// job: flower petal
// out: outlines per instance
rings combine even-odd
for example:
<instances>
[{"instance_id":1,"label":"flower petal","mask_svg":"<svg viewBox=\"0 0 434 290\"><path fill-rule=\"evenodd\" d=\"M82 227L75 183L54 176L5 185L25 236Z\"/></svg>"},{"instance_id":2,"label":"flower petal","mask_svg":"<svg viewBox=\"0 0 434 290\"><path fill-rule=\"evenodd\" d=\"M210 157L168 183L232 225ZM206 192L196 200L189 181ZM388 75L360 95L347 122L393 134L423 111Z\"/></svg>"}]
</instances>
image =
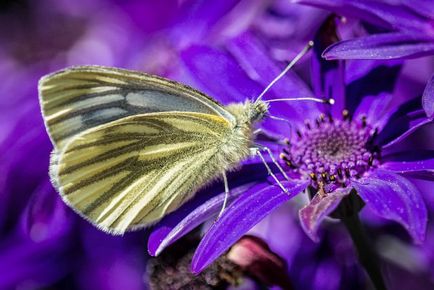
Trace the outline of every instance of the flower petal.
<instances>
[{"instance_id":1,"label":"flower petal","mask_svg":"<svg viewBox=\"0 0 434 290\"><path fill-rule=\"evenodd\" d=\"M261 184L253 188L236 199L233 203L215 223L210 228L203 238L196 251L192 261L192 270L195 274L200 272L224 252L244 234L273 210L305 189L308 183L282 182L284 186L288 189L288 193L284 193L276 186L270 186L266 184Z\"/></svg>"},{"instance_id":2,"label":"flower petal","mask_svg":"<svg viewBox=\"0 0 434 290\"><path fill-rule=\"evenodd\" d=\"M422 98L422 105L427 115L430 119L434 119L434 74L429 81L424 91Z\"/></svg>"},{"instance_id":3,"label":"flower petal","mask_svg":"<svg viewBox=\"0 0 434 290\"><path fill-rule=\"evenodd\" d=\"M402 0L402 3L414 11L428 18L430 18L434 20L434 2L430 0Z\"/></svg>"},{"instance_id":4,"label":"flower petal","mask_svg":"<svg viewBox=\"0 0 434 290\"><path fill-rule=\"evenodd\" d=\"M405 59L419 57L429 55L434 53L434 38L432 38L422 34L413 32L394 32L390 33L385 33L367 36L351 40L342 41L330 46L324 51L323 55L327 60L340 59Z\"/></svg>"},{"instance_id":5,"label":"flower petal","mask_svg":"<svg viewBox=\"0 0 434 290\"><path fill-rule=\"evenodd\" d=\"M222 207L225 196L225 193L221 193L203 203L193 210L188 215L172 228L168 227L159 227L150 234L148 245L148 251L150 255L155 256L159 255L165 248L195 228L202 223L210 219L218 214ZM228 200L229 205L237 197L254 184L251 183L231 190Z\"/></svg>"},{"instance_id":6,"label":"flower petal","mask_svg":"<svg viewBox=\"0 0 434 290\"><path fill-rule=\"evenodd\" d=\"M417 188L407 179L397 174L388 171L378 170L370 176L357 181L353 181L353 186L364 201L377 215L384 218L396 221L405 227L416 243L420 243L424 240L425 236L427 221L427 210L421 194Z\"/></svg>"},{"instance_id":7,"label":"flower petal","mask_svg":"<svg viewBox=\"0 0 434 290\"><path fill-rule=\"evenodd\" d=\"M370 124L377 123L381 118L383 122L387 120L384 116L390 116L389 106L398 76L401 69L401 61L353 61L353 63L372 62L368 69L363 74L349 82L346 88L346 107L353 115L357 110L357 113L366 115ZM350 71L351 67L346 71Z\"/></svg>"},{"instance_id":8,"label":"flower petal","mask_svg":"<svg viewBox=\"0 0 434 290\"><path fill-rule=\"evenodd\" d=\"M345 65L343 61L337 60L331 61L325 60L322 56L322 52L330 45L339 40L336 30L336 26L334 16L330 16L319 29L314 38L314 43L311 70L312 82L315 94L316 97L335 100L334 105L326 107L325 110L330 110L333 117L340 117L342 111L345 107Z\"/></svg>"},{"instance_id":9,"label":"flower petal","mask_svg":"<svg viewBox=\"0 0 434 290\"><path fill-rule=\"evenodd\" d=\"M407 151L390 154L383 156L382 159L384 163L381 167L389 171L404 174L409 173L413 176L420 173L421 177L428 176L431 174L432 178L430 179L434 179L434 150L413 150L411 151Z\"/></svg>"},{"instance_id":10,"label":"flower petal","mask_svg":"<svg viewBox=\"0 0 434 290\"><path fill-rule=\"evenodd\" d=\"M249 77L238 63L235 58L225 51L205 46L194 45L184 50L181 54L181 58L191 76L195 86L225 104L238 101L241 102L258 96L262 90L261 86Z\"/></svg>"},{"instance_id":11,"label":"flower petal","mask_svg":"<svg viewBox=\"0 0 434 290\"><path fill-rule=\"evenodd\" d=\"M358 18L366 21L375 25L379 25L386 28L391 28L410 29L416 31L424 31L428 32L432 29L429 22L424 17L420 17L405 6L394 3L387 3L387 1L366 0L362 1L356 0L337 0L333 1L327 0L296 0L295 3L305 4L329 10L342 15Z\"/></svg>"},{"instance_id":12,"label":"flower petal","mask_svg":"<svg viewBox=\"0 0 434 290\"><path fill-rule=\"evenodd\" d=\"M332 212L339 204L343 198L349 194L349 190L337 189L339 190L329 193L325 196L320 196L320 194L316 194L309 204L304 207L300 209L299 214L300 222L302 227L306 233L313 241L318 242L319 240L317 233L319 226L326 216Z\"/></svg>"},{"instance_id":13,"label":"flower petal","mask_svg":"<svg viewBox=\"0 0 434 290\"><path fill-rule=\"evenodd\" d=\"M283 68L277 65L258 40L251 33L244 33L228 43L228 49L241 65L247 74L264 88L269 85L272 80L281 73ZM319 109L317 103L306 101L295 101L293 102L282 102L277 105L271 105L270 112L272 115L283 116L291 116L291 120L297 121L303 123L306 118L313 118L317 117ZM289 70L278 82L274 84L270 91L278 98L295 98L300 97L313 96L313 94L304 82L299 78L295 72ZM268 93L264 97L264 99L271 99ZM286 134L288 129L284 127L285 132Z\"/></svg>"},{"instance_id":14,"label":"flower petal","mask_svg":"<svg viewBox=\"0 0 434 290\"><path fill-rule=\"evenodd\" d=\"M70 210L66 206L58 195L54 190L49 180L46 180L32 195L28 201L29 201L21 217L21 228L22 234L34 242L39 242L47 240L52 240L56 241L65 236L71 231L75 218Z\"/></svg>"},{"instance_id":15,"label":"flower petal","mask_svg":"<svg viewBox=\"0 0 434 290\"><path fill-rule=\"evenodd\" d=\"M400 142L406 138L419 128L431 122L433 122L432 121L426 118L424 114L423 115L421 111L417 112L413 112L412 114L409 114L398 121L400 121L399 125L398 123L394 125L405 126L407 127L405 131L400 135L386 144L382 146L382 149L389 149L394 145Z\"/></svg>"},{"instance_id":16,"label":"flower petal","mask_svg":"<svg viewBox=\"0 0 434 290\"><path fill-rule=\"evenodd\" d=\"M379 145L384 149L390 150L394 144L396 144L403 140L416 130L422 126L428 124L431 120L427 118L425 112L421 109L420 98L415 98L399 106L395 111L388 119L387 123L381 131L378 136L375 142Z\"/></svg>"},{"instance_id":17,"label":"flower petal","mask_svg":"<svg viewBox=\"0 0 434 290\"><path fill-rule=\"evenodd\" d=\"M207 220L216 215L221 209L224 194L219 194L223 191L223 187L213 186L211 191L207 189L197 193L195 197L177 210L165 217L153 227L148 240L148 251L150 255L155 256L159 254L163 249L185 235L197 226ZM267 173L262 163L258 164L252 163L242 167L240 171L234 173L228 176L228 182L231 189L230 200L232 200L250 187L253 181L265 180Z\"/></svg>"},{"instance_id":18,"label":"flower petal","mask_svg":"<svg viewBox=\"0 0 434 290\"><path fill-rule=\"evenodd\" d=\"M167 10L173 9L178 6L180 8L172 12L179 17L176 22L172 24L169 36L174 44L180 47L185 47L194 43L198 43L206 37L210 38L213 26L223 19L235 9L240 0L233 0L212 2L200 0L201 1L185 1L171 4L162 2L162 6ZM160 17L164 18L164 16L152 16L160 18Z\"/></svg>"}]
</instances>

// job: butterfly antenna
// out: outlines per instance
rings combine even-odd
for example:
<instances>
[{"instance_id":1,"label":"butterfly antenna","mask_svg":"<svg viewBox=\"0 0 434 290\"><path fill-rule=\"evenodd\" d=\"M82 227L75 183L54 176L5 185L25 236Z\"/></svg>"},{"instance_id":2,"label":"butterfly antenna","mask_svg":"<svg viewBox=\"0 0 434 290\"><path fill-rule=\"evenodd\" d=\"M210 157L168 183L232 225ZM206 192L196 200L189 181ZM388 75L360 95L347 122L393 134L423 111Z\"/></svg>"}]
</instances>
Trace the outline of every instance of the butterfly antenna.
<instances>
[{"instance_id":1,"label":"butterfly antenna","mask_svg":"<svg viewBox=\"0 0 434 290\"><path fill-rule=\"evenodd\" d=\"M333 105L335 102L335 100L333 98L325 99L310 97L299 97L297 98L287 98L275 99L264 101L267 103L285 101L311 101Z\"/></svg>"},{"instance_id":2,"label":"butterfly antenna","mask_svg":"<svg viewBox=\"0 0 434 290\"><path fill-rule=\"evenodd\" d=\"M309 41L307 45L304 47L302 51L298 53L295 57L285 68L276 78L274 78L262 92L258 97L256 100L257 101L261 100L262 98L276 82L284 76L298 61L313 47L314 43L313 41Z\"/></svg>"}]
</instances>

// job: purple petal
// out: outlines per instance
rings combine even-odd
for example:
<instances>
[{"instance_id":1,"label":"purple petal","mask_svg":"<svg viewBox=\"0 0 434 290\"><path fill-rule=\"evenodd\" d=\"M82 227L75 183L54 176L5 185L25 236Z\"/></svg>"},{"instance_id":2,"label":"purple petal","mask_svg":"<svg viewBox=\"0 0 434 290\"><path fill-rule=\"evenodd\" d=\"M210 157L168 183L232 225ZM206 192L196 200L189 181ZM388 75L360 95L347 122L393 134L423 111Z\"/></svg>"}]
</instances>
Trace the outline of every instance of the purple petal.
<instances>
[{"instance_id":1,"label":"purple petal","mask_svg":"<svg viewBox=\"0 0 434 290\"><path fill-rule=\"evenodd\" d=\"M333 1L327 0L296 0L297 3L310 5L332 11L342 15L349 16L361 19L373 24L382 26L388 28L410 29L416 31L423 31L428 32L432 29L429 22L424 17L420 17L403 5L398 5L395 3L386 3L386 1L368 0L361 1L357 0L337 0Z\"/></svg>"},{"instance_id":2,"label":"purple petal","mask_svg":"<svg viewBox=\"0 0 434 290\"><path fill-rule=\"evenodd\" d=\"M211 2L203 0L198 1L184 1L180 10L178 11L174 11L175 15L179 15L179 18L172 26L169 37L171 38L173 43L179 47L185 47L193 43L198 43L207 37L209 38L212 31L212 27L220 20L232 11L241 0L216 1ZM166 3L165 6L170 9L178 4L172 4Z\"/></svg>"},{"instance_id":3,"label":"purple petal","mask_svg":"<svg viewBox=\"0 0 434 290\"><path fill-rule=\"evenodd\" d=\"M223 103L241 102L247 99L251 99L258 96L262 90L262 87L248 76L234 58L225 51L205 46L192 46L181 53L181 58L197 87Z\"/></svg>"},{"instance_id":4,"label":"purple petal","mask_svg":"<svg viewBox=\"0 0 434 290\"><path fill-rule=\"evenodd\" d=\"M56 240L68 234L71 230L73 224L74 218L71 211L68 209L59 196L54 190L49 180L46 180L32 195L21 217L21 234L28 238L34 242L40 242L46 240Z\"/></svg>"},{"instance_id":5,"label":"purple petal","mask_svg":"<svg viewBox=\"0 0 434 290\"><path fill-rule=\"evenodd\" d=\"M392 113L390 106L394 98L393 94L386 93L375 96L365 96L357 107L356 112L353 114L356 116L366 116L367 123L376 128L383 129L388 120Z\"/></svg>"},{"instance_id":6,"label":"purple petal","mask_svg":"<svg viewBox=\"0 0 434 290\"><path fill-rule=\"evenodd\" d=\"M154 256L159 254L163 249L183 236L200 224L214 216L221 208L221 202L224 194L220 194L223 190L223 185L219 186L214 186L208 189L198 192L195 197L173 213L167 216L154 226L149 237L148 244L148 250L149 254ZM249 187L247 184L251 184L251 182L266 179L267 173L262 163L258 164L252 163L246 165L239 171L228 176L228 182L231 189L230 199L231 200Z\"/></svg>"},{"instance_id":7,"label":"purple petal","mask_svg":"<svg viewBox=\"0 0 434 290\"><path fill-rule=\"evenodd\" d=\"M424 16L425 17L430 18L434 20L434 2L431 0L402 0L402 3L417 13Z\"/></svg>"},{"instance_id":8,"label":"purple petal","mask_svg":"<svg viewBox=\"0 0 434 290\"><path fill-rule=\"evenodd\" d=\"M383 156L382 159L384 163L381 167L387 170L402 174L409 173L413 174L421 172L427 174L431 173L434 179L434 150L414 150L410 151L407 151L395 153Z\"/></svg>"},{"instance_id":9,"label":"purple petal","mask_svg":"<svg viewBox=\"0 0 434 290\"><path fill-rule=\"evenodd\" d=\"M399 125L403 126L402 122L406 123L407 127L408 127L407 130L398 137L394 139L386 144L382 146L382 149L390 149L393 145L397 144L406 138L419 128L431 122L433 122L432 121L428 119L423 115L419 112L415 112L412 114L408 114L405 119L401 119L401 122L402 121Z\"/></svg>"},{"instance_id":10,"label":"purple petal","mask_svg":"<svg viewBox=\"0 0 434 290\"><path fill-rule=\"evenodd\" d=\"M330 46L324 51L323 55L327 60L340 59L403 59L419 57L429 55L434 53L434 38L432 38L422 34L413 32L393 32L373 35L351 40L342 41Z\"/></svg>"},{"instance_id":11,"label":"purple petal","mask_svg":"<svg viewBox=\"0 0 434 290\"><path fill-rule=\"evenodd\" d=\"M270 186L266 184L261 184L253 188L236 199L233 203L215 223L210 228L203 238L196 251L192 261L192 272L199 273L225 251L244 234L272 211L276 208L296 195L305 189L308 183L282 182L284 186L288 189L288 193L284 193L276 186Z\"/></svg>"},{"instance_id":12,"label":"purple petal","mask_svg":"<svg viewBox=\"0 0 434 290\"><path fill-rule=\"evenodd\" d=\"M384 149L390 150L394 144L396 144L403 140L416 130L422 126L428 124L430 121L426 116L425 112L421 109L420 98L415 98L399 106L395 111L388 119L387 123L381 131L376 139L376 143L380 145Z\"/></svg>"},{"instance_id":13,"label":"purple petal","mask_svg":"<svg viewBox=\"0 0 434 290\"><path fill-rule=\"evenodd\" d=\"M427 115L430 119L434 119L434 74L429 81L424 91L422 98L422 105Z\"/></svg>"},{"instance_id":14,"label":"purple petal","mask_svg":"<svg viewBox=\"0 0 434 290\"><path fill-rule=\"evenodd\" d=\"M306 233L313 241L318 242L319 240L317 233L319 226L326 216L332 212L339 204L342 199L349 194L349 190L339 189L335 191L330 193L323 197L318 194L316 194L309 204L304 207L300 209L299 214L300 222L302 227Z\"/></svg>"},{"instance_id":15,"label":"purple petal","mask_svg":"<svg viewBox=\"0 0 434 290\"><path fill-rule=\"evenodd\" d=\"M3 274L0 278L0 289L16 289L18 285L22 285L28 283L27 285L35 285L40 289L47 288L66 275L71 270L70 255L67 251L68 247L73 247L72 238L59 240L55 241L53 240L48 240L36 243L19 240L7 241L6 243L3 239L0 249L0 270Z\"/></svg>"},{"instance_id":16,"label":"purple petal","mask_svg":"<svg viewBox=\"0 0 434 290\"><path fill-rule=\"evenodd\" d=\"M407 179L397 174L388 171L378 170L370 176L357 181L353 181L353 186L364 201L378 216L396 221L405 227L416 243L420 243L424 240L425 236L427 221L427 210L421 194L417 188Z\"/></svg>"},{"instance_id":17,"label":"purple petal","mask_svg":"<svg viewBox=\"0 0 434 290\"><path fill-rule=\"evenodd\" d=\"M218 214L222 207L225 196L226 194L222 193L203 203L192 211L173 228L159 226L158 228L151 233L148 243L148 251L150 255L155 256L159 255L165 248L204 222L210 219ZM229 206L233 200L251 187L255 183L251 183L231 190L228 202Z\"/></svg>"},{"instance_id":18,"label":"purple petal","mask_svg":"<svg viewBox=\"0 0 434 290\"><path fill-rule=\"evenodd\" d=\"M324 109L330 110L333 117L340 117L342 110L346 107L345 100L345 65L343 61L328 61L323 58L321 54L328 46L339 40L339 39L336 33L336 26L333 15L327 19L319 29L314 38L313 56L311 66L311 77L314 90L316 97L335 100L335 104L332 106Z\"/></svg>"},{"instance_id":19,"label":"purple petal","mask_svg":"<svg viewBox=\"0 0 434 290\"><path fill-rule=\"evenodd\" d=\"M352 115L357 109L360 113L364 113L369 117L368 110L372 114L371 121L376 121L380 118L384 119L384 115L374 115L378 113L392 113L388 111L388 99L383 99L384 95L391 95L394 91L395 86L401 67L400 62L395 61L386 63L383 61L375 61L364 74L348 83L345 94L346 94L346 107ZM368 96L371 100L365 100ZM353 61L359 63L364 61ZM375 105L375 107L370 106Z\"/></svg>"},{"instance_id":20,"label":"purple petal","mask_svg":"<svg viewBox=\"0 0 434 290\"><path fill-rule=\"evenodd\" d=\"M278 66L272 59L260 42L250 33L244 33L228 43L228 49L243 68L245 72L250 78L258 83L264 88L278 75L280 74L283 68ZM313 118L318 116L318 103L302 101L295 101L293 102L283 102L276 105L271 105L270 111L272 115L289 116L295 121L303 122L307 118ZM306 85L293 71L289 71L285 76L280 79L272 88L270 92L273 92L274 96L281 98L291 98L313 96L312 92ZM264 99L271 99L269 94L265 94Z\"/></svg>"}]
</instances>

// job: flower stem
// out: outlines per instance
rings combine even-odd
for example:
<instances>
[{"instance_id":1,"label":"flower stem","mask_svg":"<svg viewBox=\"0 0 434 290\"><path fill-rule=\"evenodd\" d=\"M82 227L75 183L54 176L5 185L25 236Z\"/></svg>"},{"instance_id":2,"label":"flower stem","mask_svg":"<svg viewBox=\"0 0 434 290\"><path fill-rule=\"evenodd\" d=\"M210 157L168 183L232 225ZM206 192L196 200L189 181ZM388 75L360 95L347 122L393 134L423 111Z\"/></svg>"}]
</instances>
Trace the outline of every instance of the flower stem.
<instances>
[{"instance_id":1,"label":"flower stem","mask_svg":"<svg viewBox=\"0 0 434 290\"><path fill-rule=\"evenodd\" d=\"M380 262L377 254L375 250L372 246L364 230L357 213L353 213L355 214L342 218L343 222L350 235L354 245L357 251L359 261L366 271L374 285L377 290L386 290L386 288L380 267Z\"/></svg>"}]
</instances>

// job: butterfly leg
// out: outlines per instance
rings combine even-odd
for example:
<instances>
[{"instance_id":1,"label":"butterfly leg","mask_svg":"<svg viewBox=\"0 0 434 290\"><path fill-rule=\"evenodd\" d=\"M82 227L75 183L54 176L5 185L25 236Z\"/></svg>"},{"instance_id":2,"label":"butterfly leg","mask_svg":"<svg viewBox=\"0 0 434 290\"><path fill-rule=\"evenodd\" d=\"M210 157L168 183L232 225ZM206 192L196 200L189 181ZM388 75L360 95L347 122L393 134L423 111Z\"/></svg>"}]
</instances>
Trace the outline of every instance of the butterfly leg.
<instances>
[{"instance_id":1,"label":"butterfly leg","mask_svg":"<svg viewBox=\"0 0 434 290\"><path fill-rule=\"evenodd\" d=\"M288 192L287 190L274 174L271 169L268 165L266 161L259 148L252 148L254 154L259 156L267 170L269 175L274 179L279 186L285 193Z\"/></svg>"},{"instance_id":2,"label":"butterfly leg","mask_svg":"<svg viewBox=\"0 0 434 290\"><path fill-rule=\"evenodd\" d=\"M276 166L282 174L286 180L290 180L286 173L281 166L276 160L273 155L271 151L268 147L263 147L262 150L265 150L268 154L270 157L272 161Z\"/></svg>"},{"instance_id":3,"label":"butterfly leg","mask_svg":"<svg viewBox=\"0 0 434 290\"><path fill-rule=\"evenodd\" d=\"M218 215L217 219L219 219L223 213L226 207L229 196L229 192L230 194L227 178L226 173L223 171L222 173L224 185L225 195L222 207Z\"/></svg>"}]
</instances>

